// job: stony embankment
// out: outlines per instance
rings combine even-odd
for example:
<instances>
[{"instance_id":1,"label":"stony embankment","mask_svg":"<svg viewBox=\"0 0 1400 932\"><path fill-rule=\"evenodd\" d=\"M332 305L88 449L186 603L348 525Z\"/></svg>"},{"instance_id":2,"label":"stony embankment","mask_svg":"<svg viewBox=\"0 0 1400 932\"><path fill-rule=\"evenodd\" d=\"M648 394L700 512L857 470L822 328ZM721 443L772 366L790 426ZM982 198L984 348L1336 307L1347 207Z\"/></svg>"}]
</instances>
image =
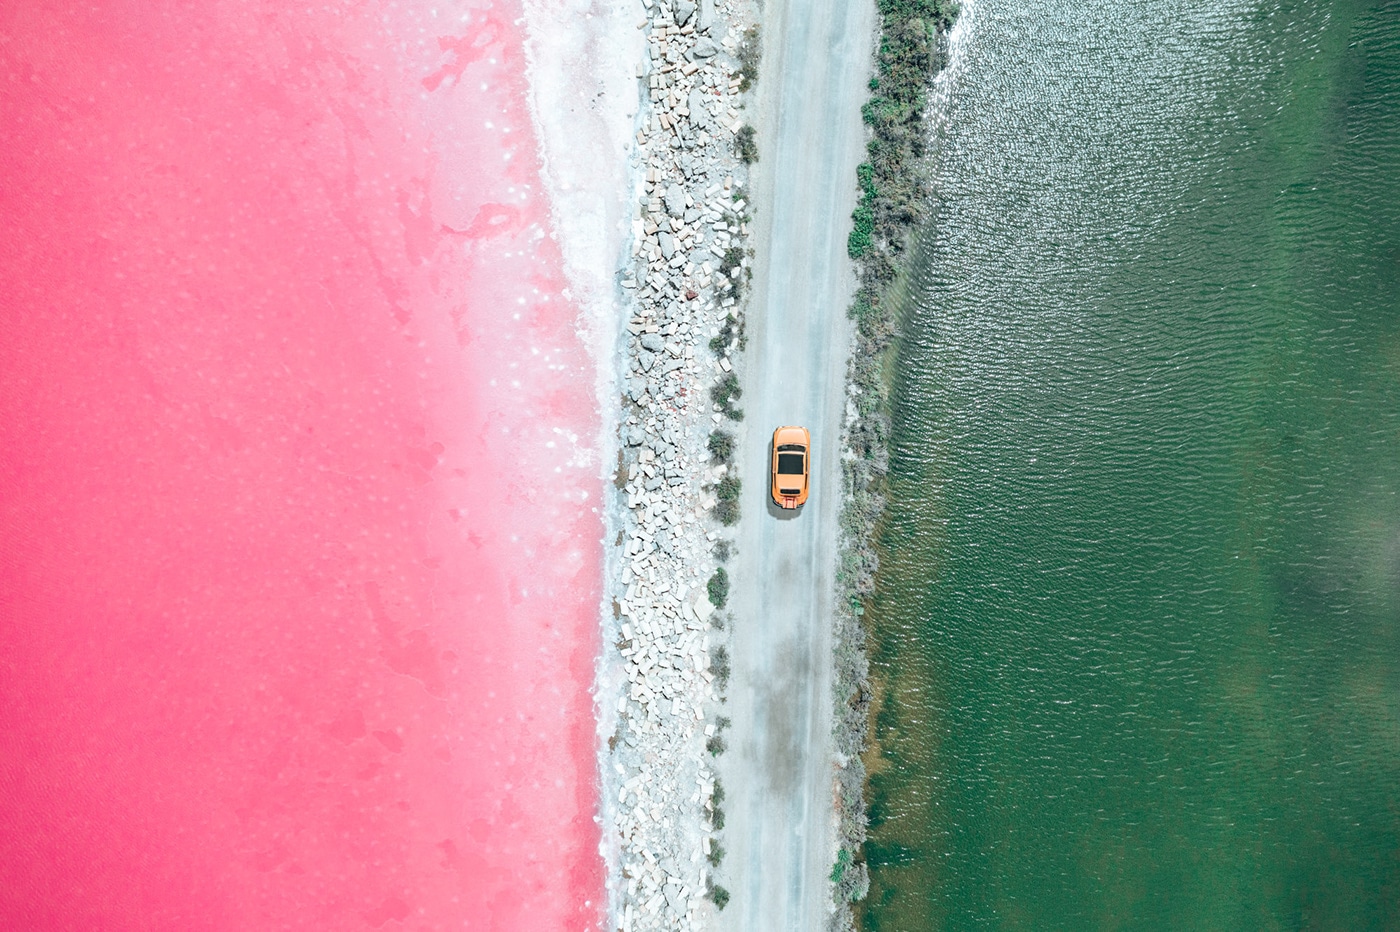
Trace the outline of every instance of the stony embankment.
<instances>
[{"instance_id":1,"label":"stony embankment","mask_svg":"<svg viewBox=\"0 0 1400 932\"><path fill-rule=\"evenodd\" d=\"M868 820L864 794L872 695L862 618L874 588L879 563L875 540L884 508L889 436L889 364L897 331L905 265L918 228L926 219L931 198L925 149L929 127L926 117L930 85L948 63L949 33L958 8L953 0L879 0L880 36L869 100L862 112L869 131L868 160L857 168L861 197L848 242L848 254L855 261L860 285L849 313L858 326L847 372L847 402L843 438L843 483L846 496L841 519L842 546L834 636L836 709L834 719L839 850L832 870L833 902L832 931L841 932L855 928L851 904L865 898L870 883L863 850Z\"/></svg>"},{"instance_id":2,"label":"stony embankment","mask_svg":"<svg viewBox=\"0 0 1400 932\"><path fill-rule=\"evenodd\" d=\"M732 523L733 478L727 477L725 419L743 416L734 405L747 259L746 163L755 156L742 112L743 96L754 76L753 7L746 3L644 0L648 55L636 68L643 94L634 155L642 184L633 229L632 265L620 281L629 315L623 359L612 552L608 579L612 609L600 680L600 701L617 717L603 757L604 846L611 873L610 916L623 931L703 929L728 896L713 877L721 858L722 792L710 763L723 748L723 693L727 679L722 608L727 583L718 560L727 550L724 525Z\"/></svg>"}]
</instances>

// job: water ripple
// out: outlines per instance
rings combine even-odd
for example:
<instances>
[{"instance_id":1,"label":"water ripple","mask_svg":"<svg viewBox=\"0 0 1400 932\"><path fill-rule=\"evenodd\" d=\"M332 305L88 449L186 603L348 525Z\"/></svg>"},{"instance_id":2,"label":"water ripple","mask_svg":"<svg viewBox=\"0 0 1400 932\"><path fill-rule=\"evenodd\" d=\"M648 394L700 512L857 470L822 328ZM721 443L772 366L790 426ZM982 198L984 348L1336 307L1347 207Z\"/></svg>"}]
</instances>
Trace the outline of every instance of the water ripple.
<instances>
[{"instance_id":1,"label":"water ripple","mask_svg":"<svg viewBox=\"0 0 1400 932\"><path fill-rule=\"evenodd\" d=\"M936 139L936 224L923 249L899 361L889 512L873 627L879 759L872 761L872 888L864 928L1392 928L1400 926L1400 641L1400 18L1382 4L1013 4L979 0Z\"/></svg>"}]
</instances>

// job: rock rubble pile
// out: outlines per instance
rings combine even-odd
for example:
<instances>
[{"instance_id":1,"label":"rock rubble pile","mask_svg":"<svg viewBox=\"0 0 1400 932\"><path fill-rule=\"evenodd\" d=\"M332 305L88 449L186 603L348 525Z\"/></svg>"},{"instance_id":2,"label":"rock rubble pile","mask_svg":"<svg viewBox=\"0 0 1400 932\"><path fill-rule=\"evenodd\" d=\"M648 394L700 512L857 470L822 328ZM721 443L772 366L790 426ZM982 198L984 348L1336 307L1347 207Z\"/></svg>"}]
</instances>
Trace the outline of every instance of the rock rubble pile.
<instances>
[{"instance_id":1,"label":"rock rubble pile","mask_svg":"<svg viewBox=\"0 0 1400 932\"><path fill-rule=\"evenodd\" d=\"M616 685L617 719L604 764L604 828L613 868L612 915L622 932L703 929L720 901L710 870L718 858L716 781L705 743L714 747L724 680L711 669L713 651L724 633L703 583L714 568L713 544L723 533L711 515L724 465L710 465L706 447L709 431L725 417L711 406L708 393L718 377L736 368L734 327L747 270L748 211L744 194L745 168L734 155L734 136L743 126L737 53L751 8L712 0L646 0L647 58L636 66L643 93L635 150L643 194L633 224L632 263L621 280L629 310L619 435L617 571L610 580L616 639L604 664L622 670Z\"/></svg>"}]
</instances>

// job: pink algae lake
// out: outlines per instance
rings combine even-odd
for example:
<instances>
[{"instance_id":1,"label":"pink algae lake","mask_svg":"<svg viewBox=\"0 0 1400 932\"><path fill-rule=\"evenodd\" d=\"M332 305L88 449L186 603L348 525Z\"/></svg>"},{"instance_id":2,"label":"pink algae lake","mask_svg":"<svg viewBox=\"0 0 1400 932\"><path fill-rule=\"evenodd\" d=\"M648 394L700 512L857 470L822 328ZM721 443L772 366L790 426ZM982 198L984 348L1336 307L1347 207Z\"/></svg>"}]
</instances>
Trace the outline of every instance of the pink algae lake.
<instances>
[{"instance_id":1,"label":"pink algae lake","mask_svg":"<svg viewBox=\"0 0 1400 932\"><path fill-rule=\"evenodd\" d=\"M0 560L0 929L592 929L602 910L592 700L601 531L593 372L562 277L527 109L519 7L509 3L335 4L220 3L12 4L0 18Z\"/></svg>"}]
</instances>

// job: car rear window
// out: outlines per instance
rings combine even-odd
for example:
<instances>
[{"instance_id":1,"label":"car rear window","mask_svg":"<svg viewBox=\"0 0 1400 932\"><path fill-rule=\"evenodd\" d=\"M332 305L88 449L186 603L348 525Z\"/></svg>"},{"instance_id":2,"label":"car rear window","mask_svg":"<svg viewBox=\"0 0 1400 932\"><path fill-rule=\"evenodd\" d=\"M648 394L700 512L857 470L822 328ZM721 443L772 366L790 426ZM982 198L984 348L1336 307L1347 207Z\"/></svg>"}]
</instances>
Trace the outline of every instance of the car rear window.
<instances>
[{"instance_id":1,"label":"car rear window","mask_svg":"<svg viewBox=\"0 0 1400 932\"><path fill-rule=\"evenodd\" d=\"M803 473L803 455L792 453L780 453L778 457L778 474L794 474L799 475Z\"/></svg>"}]
</instances>

